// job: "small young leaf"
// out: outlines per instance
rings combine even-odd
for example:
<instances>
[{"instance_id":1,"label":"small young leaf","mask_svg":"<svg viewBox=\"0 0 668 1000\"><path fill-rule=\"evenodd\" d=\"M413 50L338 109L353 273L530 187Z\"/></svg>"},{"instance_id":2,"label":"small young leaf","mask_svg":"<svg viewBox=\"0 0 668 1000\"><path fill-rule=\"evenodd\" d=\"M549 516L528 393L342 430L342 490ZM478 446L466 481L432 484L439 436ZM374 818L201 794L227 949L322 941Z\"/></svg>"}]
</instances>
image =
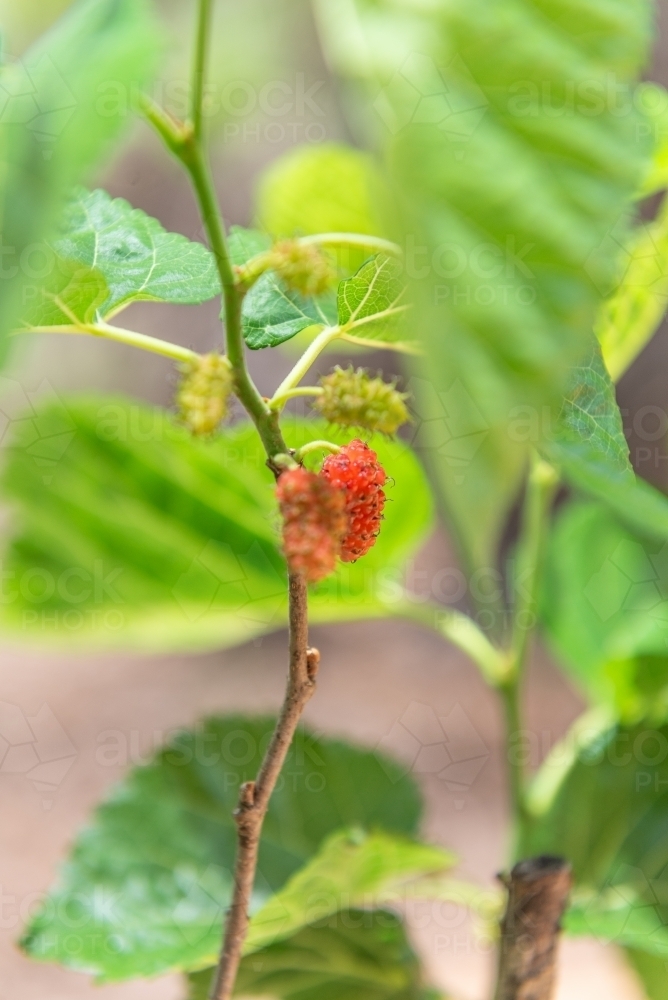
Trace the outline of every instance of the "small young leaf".
<instances>
[{"instance_id":1,"label":"small young leaf","mask_svg":"<svg viewBox=\"0 0 668 1000\"><path fill-rule=\"evenodd\" d=\"M107 981L199 968L216 962L225 911L230 902L237 837L233 814L240 784L256 776L275 720L230 716L206 720L196 730L178 733L150 764L135 769L96 812L92 825L78 838L60 880L28 928L22 946L34 957L85 971ZM294 776L276 787L264 825L251 911L256 912L315 853L324 838L341 826L379 827L409 836L415 833L420 814L420 798L412 779L396 764L377 753L319 737L301 728L290 750L286 767ZM76 917L78 949L69 948L72 918ZM118 753L118 744L112 742L100 752Z\"/></svg>"},{"instance_id":2,"label":"small young leaf","mask_svg":"<svg viewBox=\"0 0 668 1000\"><path fill-rule=\"evenodd\" d=\"M437 1000L437 994L424 990L419 962L411 949L398 916L381 910L369 911L345 909L325 923L316 923L302 929L289 939L269 946L242 961L236 983L236 992L248 996L265 996L283 1000ZM188 976L188 1000L208 1000L212 978L212 968Z\"/></svg>"},{"instance_id":3,"label":"small young leaf","mask_svg":"<svg viewBox=\"0 0 668 1000\"><path fill-rule=\"evenodd\" d=\"M336 324L336 305L334 293L314 298L307 298L287 288L274 272L270 271L264 273L250 289L244 298L242 306L242 328L245 341L249 348L254 350L276 346L290 339L303 330L310 327Z\"/></svg>"},{"instance_id":4,"label":"small young leaf","mask_svg":"<svg viewBox=\"0 0 668 1000\"><path fill-rule=\"evenodd\" d=\"M389 341L396 340L401 329L402 313L393 313L404 301L405 286L401 279L401 265L393 258L383 255L377 255L363 265L356 274L340 283L337 296L338 321L341 326L365 319L367 321L350 332L364 338Z\"/></svg>"},{"instance_id":5,"label":"small young leaf","mask_svg":"<svg viewBox=\"0 0 668 1000\"><path fill-rule=\"evenodd\" d=\"M134 301L145 300L186 304L197 304L212 298L221 292L213 254L203 245L189 240L182 235L166 232L159 222L119 198L113 199L103 190L90 192L80 189L66 207L59 238L55 242L56 252L63 257L99 271L107 282L109 294L100 311L103 318L107 319Z\"/></svg>"}]
</instances>

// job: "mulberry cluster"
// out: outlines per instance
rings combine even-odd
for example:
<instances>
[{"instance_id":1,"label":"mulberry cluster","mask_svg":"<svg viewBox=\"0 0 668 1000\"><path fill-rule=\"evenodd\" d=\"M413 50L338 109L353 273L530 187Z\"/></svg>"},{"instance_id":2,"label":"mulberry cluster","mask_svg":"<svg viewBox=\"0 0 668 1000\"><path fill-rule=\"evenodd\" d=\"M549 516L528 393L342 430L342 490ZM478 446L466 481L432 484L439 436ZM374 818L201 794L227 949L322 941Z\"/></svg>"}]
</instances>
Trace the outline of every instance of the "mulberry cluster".
<instances>
[{"instance_id":1,"label":"mulberry cluster","mask_svg":"<svg viewBox=\"0 0 668 1000\"><path fill-rule=\"evenodd\" d=\"M277 496L283 520L283 544L288 564L293 572L302 572L309 582L316 582L334 571L337 557L346 562L353 562L365 554L372 547L379 532L386 497L383 490L387 477L374 452L361 440L354 440L334 454L327 457L319 475L300 467L281 473L277 485Z\"/></svg>"},{"instance_id":2,"label":"mulberry cluster","mask_svg":"<svg viewBox=\"0 0 668 1000\"><path fill-rule=\"evenodd\" d=\"M200 436L212 434L227 414L227 406L233 383L229 362L226 357L216 353L211 353L198 357L190 362L185 363L182 368L183 376L176 397L180 418L193 434Z\"/></svg>"},{"instance_id":3,"label":"mulberry cluster","mask_svg":"<svg viewBox=\"0 0 668 1000\"><path fill-rule=\"evenodd\" d=\"M348 529L348 521L346 515L346 498L342 491L335 488L324 477L300 467L284 471L277 482L277 497L283 520L283 547L292 572L302 572L309 582L316 582L334 571L342 541Z\"/></svg>"},{"instance_id":4,"label":"mulberry cluster","mask_svg":"<svg viewBox=\"0 0 668 1000\"><path fill-rule=\"evenodd\" d=\"M297 239L286 239L275 244L270 255L271 267L284 281L288 287L306 296L316 296L324 293L330 288L335 278L335 270L330 260L318 246L300 243Z\"/></svg>"},{"instance_id":5,"label":"mulberry cluster","mask_svg":"<svg viewBox=\"0 0 668 1000\"><path fill-rule=\"evenodd\" d=\"M378 377L371 378L364 369L354 370L352 366L346 369L337 366L331 373L321 378L322 393L313 405L328 422L344 426L356 427L391 435L410 419L405 402L409 395L397 391L395 382L389 383Z\"/></svg>"},{"instance_id":6,"label":"mulberry cluster","mask_svg":"<svg viewBox=\"0 0 668 1000\"><path fill-rule=\"evenodd\" d=\"M324 461L321 474L328 483L344 492L346 501L345 508L348 521L348 530L341 544L340 557L345 562L352 562L365 555L374 544L380 530L386 497L383 488L387 481L387 475L378 460L377 454L359 439L355 439L337 453L329 455Z\"/></svg>"}]
</instances>

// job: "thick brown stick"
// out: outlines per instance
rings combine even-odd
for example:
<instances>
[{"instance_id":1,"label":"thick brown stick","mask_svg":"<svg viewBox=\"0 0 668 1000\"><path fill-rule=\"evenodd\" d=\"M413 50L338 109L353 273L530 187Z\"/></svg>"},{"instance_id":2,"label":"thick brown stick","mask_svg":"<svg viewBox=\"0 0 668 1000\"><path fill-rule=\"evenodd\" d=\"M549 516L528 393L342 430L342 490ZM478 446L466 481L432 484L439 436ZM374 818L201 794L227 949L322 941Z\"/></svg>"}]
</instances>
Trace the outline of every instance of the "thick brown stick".
<instances>
[{"instance_id":1,"label":"thick brown stick","mask_svg":"<svg viewBox=\"0 0 668 1000\"><path fill-rule=\"evenodd\" d=\"M306 583L301 575L292 574L289 579L289 617L290 639L289 671L286 692L280 715L256 780L242 784L235 816L238 834L234 893L225 924L223 944L211 994L212 1000L229 1000L232 995L248 927L248 910L255 876L262 826L272 794L304 708L314 691L319 659L318 650L308 648L307 591Z\"/></svg>"},{"instance_id":2,"label":"thick brown stick","mask_svg":"<svg viewBox=\"0 0 668 1000\"><path fill-rule=\"evenodd\" d=\"M508 889L507 909L501 924L501 936L498 975L495 1000L551 1000L555 984L557 949L560 921L566 906L571 885L571 868L564 859L548 856L542 856L521 861L514 866L509 877L502 878Z\"/></svg>"}]
</instances>

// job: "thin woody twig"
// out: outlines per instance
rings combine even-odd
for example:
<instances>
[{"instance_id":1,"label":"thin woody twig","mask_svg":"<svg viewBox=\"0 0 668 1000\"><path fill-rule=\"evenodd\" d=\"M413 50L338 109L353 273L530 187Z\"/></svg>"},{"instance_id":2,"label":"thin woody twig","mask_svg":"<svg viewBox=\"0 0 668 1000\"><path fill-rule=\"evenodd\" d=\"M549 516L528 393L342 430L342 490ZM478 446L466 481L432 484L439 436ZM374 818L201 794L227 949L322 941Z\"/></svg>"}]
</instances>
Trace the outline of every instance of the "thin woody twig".
<instances>
[{"instance_id":1,"label":"thin woody twig","mask_svg":"<svg viewBox=\"0 0 668 1000\"><path fill-rule=\"evenodd\" d=\"M319 651L308 647L307 588L304 578L299 574L291 574L289 580L289 672L284 702L268 748L256 779L242 785L235 815L238 839L233 898L226 919L222 949L211 995L212 1000L229 1000L232 994L249 922L248 911L255 875L262 827L270 799L304 708L314 691L319 660Z\"/></svg>"},{"instance_id":2,"label":"thin woody twig","mask_svg":"<svg viewBox=\"0 0 668 1000\"><path fill-rule=\"evenodd\" d=\"M501 925L501 936L498 975L495 1000L551 1000L555 987L557 949L561 918L567 904L571 883L571 868L564 859L550 856L542 856L517 862L508 877L501 877L508 890L507 909Z\"/></svg>"}]
</instances>

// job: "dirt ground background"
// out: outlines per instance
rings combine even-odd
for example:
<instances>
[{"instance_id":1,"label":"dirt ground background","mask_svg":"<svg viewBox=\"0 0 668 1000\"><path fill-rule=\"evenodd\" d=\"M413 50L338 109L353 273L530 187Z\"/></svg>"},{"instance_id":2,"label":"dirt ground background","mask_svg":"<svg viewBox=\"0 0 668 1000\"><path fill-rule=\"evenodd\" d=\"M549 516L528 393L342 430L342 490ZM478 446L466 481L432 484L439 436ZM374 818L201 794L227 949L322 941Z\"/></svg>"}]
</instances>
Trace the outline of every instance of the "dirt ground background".
<instances>
[{"instance_id":1,"label":"dirt ground background","mask_svg":"<svg viewBox=\"0 0 668 1000\"><path fill-rule=\"evenodd\" d=\"M68 655L5 648L0 662L0 699L30 718L46 704L71 742L73 762L53 795L38 791L22 774L0 774L0 1000L180 1000L183 990L179 977L95 988L86 977L25 960L14 946L18 931L31 907L51 882L66 849L96 803L126 768L105 766L98 753L101 734L114 729L127 737L130 764L142 762L166 732L213 712L273 710L280 701L285 658L285 635L281 633L237 649L196 656ZM411 764L393 726L409 714L418 730L429 728L430 712L447 718L454 709L467 720L452 737L449 749L458 760L484 756L484 764L465 792L453 792L434 775L418 774L427 802L425 837L454 849L462 858L462 874L488 885L503 862L505 781L497 704L465 657L437 637L408 623L392 622L319 627L312 632L324 658L319 689L305 716L322 733L348 737L373 748L380 742ZM0 387L0 399L16 385L38 396L84 389L122 392L169 406L174 374L170 363L109 343L38 338L22 347ZM200 239L201 231L187 186L147 133L138 128L126 151L99 182L159 218L167 228ZM666 485L668 456L660 424L668 409L668 338L664 329L638 361L619 389L633 459L640 474ZM481 946L460 912L440 913L415 913L413 936L432 982L464 1000L481 1000L488 995L492 964L490 951ZM609 1000L640 1000L640 989L614 949L591 940L565 941L560 962L559 1000L589 1000L595 991ZM251 182L260 167L290 143L269 143L262 121L258 138L232 139L218 144L216 178L228 221L247 224L251 214ZM529 721L540 756L560 737L581 708L578 698L540 650L534 660L528 697ZM295 5L275 5L285 12L284 34L292 33L289 59L275 71L278 79L293 80L295 71L322 85L318 93L326 139L351 139L338 107L337 92L319 56L311 25L304 21L292 32ZM196 309L136 306L124 318L124 325L201 349L215 344L218 307L210 304ZM0 0L0 21L5 15L15 28L16 52L65 0L49 0L49 4ZM262 390L276 384L290 365L289 357L276 353L253 356L254 373ZM430 573L455 562L442 533L426 549L420 565ZM668 84L668 63L662 45L658 50L653 76ZM394 359L377 355L359 360L390 371ZM255 14L269 17L267 3L248 0ZM176 17L176 4L165 2L165 11ZM20 20L19 8L33 17Z\"/></svg>"}]
</instances>

